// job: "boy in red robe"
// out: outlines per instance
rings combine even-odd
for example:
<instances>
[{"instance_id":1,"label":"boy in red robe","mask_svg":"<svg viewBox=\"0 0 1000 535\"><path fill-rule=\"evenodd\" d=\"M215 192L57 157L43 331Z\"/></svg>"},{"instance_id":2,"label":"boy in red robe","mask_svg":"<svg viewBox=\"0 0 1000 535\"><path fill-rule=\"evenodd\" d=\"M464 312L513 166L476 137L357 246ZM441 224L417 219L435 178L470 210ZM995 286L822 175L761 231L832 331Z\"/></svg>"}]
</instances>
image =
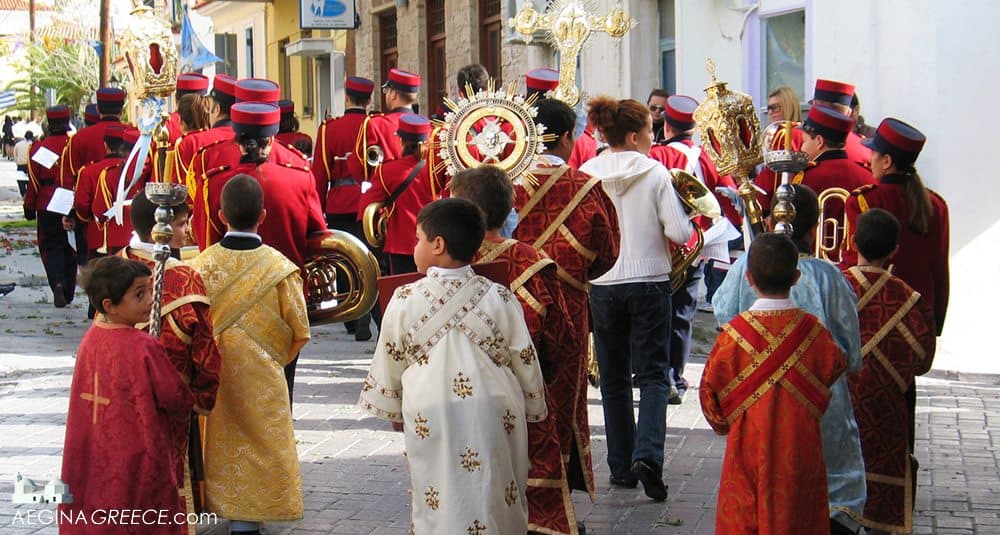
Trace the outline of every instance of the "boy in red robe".
<instances>
[{"instance_id":1,"label":"boy in red robe","mask_svg":"<svg viewBox=\"0 0 1000 535\"><path fill-rule=\"evenodd\" d=\"M187 434L187 420L194 402L190 391L174 368L161 345L145 332L135 329L134 325L148 320L153 302L151 272L144 264L112 256L96 260L85 273L83 285L92 304L101 314L84 336L78 351L70 395L61 477L73 495L73 504L60 506L60 532L66 534L183 534L188 530L182 514L187 511L178 491L175 453L169 445ZM113 519L121 510L166 511L165 520L154 515Z\"/></svg>"},{"instance_id":2,"label":"boy in red robe","mask_svg":"<svg viewBox=\"0 0 1000 535\"><path fill-rule=\"evenodd\" d=\"M547 392L573 392L578 379L566 362L574 359L581 349L561 291L554 261L527 244L513 239L504 239L499 232L513 205L513 185L502 170L489 164L457 173L449 182L452 197L469 199L485 213L487 231L474 262L481 263L503 260L508 263L510 288L521 304L528 329L537 352ZM587 421L578 422L575 410L575 399L567 396L545 396L549 415L544 421L528 424L528 442L531 464L527 491L529 522L529 533L576 534L582 531L578 528L563 460L569 461L574 429L587 426ZM576 457L573 470L582 472L583 468Z\"/></svg>"},{"instance_id":3,"label":"boy in red robe","mask_svg":"<svg viewBox=\"0 0 1000 535\"><path fill-rule=\"evenodd\" d=\"M861 330L863 367L859 373L847 376L864 457L868 495L861 524L868 528L868 533L910 533L913 529L913 504L916 476L908 445L908 409L905 394L917 377L930 369L935 350L934 318L930 302L884 267L898 249L899 222L891 213L874 207L859 217L852 243L858 255L858 264L846 270L847 279L859 297L857 305Z\"/></svg>"},{"instance_id":4,"label":"boy in red robe","mask_svg":"<svg viewBox=\"0 0 1000 535\"><path fill-rule=\"evenodd\" d=\"M847 367L846 357L822 323L815 317L797 308L789 298L790 289L799 279L797 247L786 235L766 234L757 238L750 247L747 280L759 297L752 307L725 325L710 354L702 378L700 393L703 414L716 432L727 437L716 515L716 533L799 533L826 534L830 532L827 482L819 422L830 400L830 387Z\"/></svg>"},{"instance_id":5,"label":"boy in red robe","mask_svg":"<svg viewBox=\"0 0 1000 535\"><path fill-rule=\"evenodd\" d=\"M210 302L201 277L195 270L174 258L169 258L164 273L161 328L159 340L179 374L183 377L195 399L191 418L191 439L198 438L196 415L208 415L214 406L219 383L221 356L215 341L213 325L209 312ZM141 262L152 269L154 265L151 232L154 225L156 205L148 200L143 191L132 199L130 218L135 231L132 241L119 254L123 257ZM201 452L200 441L188 440L188 435L184 435L173 444L178 462L178 481L184 488L183 496L189 500L189 508L200 508L201 502L200 486L203 479L201 467ZM173 223L174 241L169 245L173 248L182 247L189 214L185 202L174 207L175 217ZM145 326L149 319L139 323Z\"/></svg>"}]
</instances>

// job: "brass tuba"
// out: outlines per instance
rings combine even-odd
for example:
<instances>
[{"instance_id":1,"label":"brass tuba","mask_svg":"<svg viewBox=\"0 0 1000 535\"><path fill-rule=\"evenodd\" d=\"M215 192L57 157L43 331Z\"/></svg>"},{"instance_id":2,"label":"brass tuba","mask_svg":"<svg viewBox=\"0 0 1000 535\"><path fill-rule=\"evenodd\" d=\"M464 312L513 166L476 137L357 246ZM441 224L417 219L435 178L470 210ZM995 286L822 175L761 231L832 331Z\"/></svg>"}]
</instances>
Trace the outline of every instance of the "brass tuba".
<instances>
[{"instance_id":1,"label":"brass tuba","mask_svg":"<svg viewBox=\"0 0 1000 535\"><path fill-rule=\"evenodd\" d=\"M687 214L692 217L697 216L704 216L714 221L722 216L721 208L713 193L695 176L680 169L670 169L674 188L684 207ZM694 239L671 250L671 289L674 293L684 285L688 268L699 258L704 242L703 230L695 224Z\"/></svg>"},{"instance_id":2,"label":"brass tuba","mask_svg":"<svg viewBox=\"0 0 1000 535\"><path fill-rule=\"evenodd\" d=\"M348 233L337 230L328 230L314 234L307 241L307 261L304 267L305 275L305 290L309 320L312 325L350 321L357 319L370 311L376 303L377 297L376 280L380 272L376 258L360 240ZM336 285L338 275L346 278L346 290L338 293Z\"/></svg>"},{"instance_id":3,"label":"brass tuba","mask_svg":"<svg viewBox=\"0 0 1000 535\"><path fill-rule=\"evenodd\" d=\"M847 233L846 214L844 208L847 198L851 195L845 188L830 188L825 190L818 195L818 202L820 209L820 216L816 231L814 256L838 263L841 259L841 250L844 240L848 239ZM830 215L832 206L841 206L841 218L839 219Z\"/></svg>"},{"instance_id":4,"label":"brass tuba","mask_svg":"<svg viewBox=\"0 0 1000 535\"><path fill-rule=\"evenodd\" d=\"M387 233L387 229L388 219L384 212L385 202L374 202L367 205L362 216L362 226L365 239L372 248L380 248L384 245Z\"/></svg>"}]
</instances>

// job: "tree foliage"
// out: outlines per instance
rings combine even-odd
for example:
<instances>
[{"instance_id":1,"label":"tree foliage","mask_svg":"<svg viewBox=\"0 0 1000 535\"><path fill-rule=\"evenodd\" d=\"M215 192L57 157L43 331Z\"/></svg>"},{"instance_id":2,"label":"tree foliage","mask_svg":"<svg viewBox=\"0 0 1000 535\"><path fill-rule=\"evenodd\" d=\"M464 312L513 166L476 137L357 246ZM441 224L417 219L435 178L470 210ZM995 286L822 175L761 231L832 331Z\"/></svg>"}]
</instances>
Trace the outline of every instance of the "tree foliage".
<instances>
[{"instance_id":1,"label":"tree foliage","mask_svg":"<svg viewBox=\"0 0 1000 535\"><path fill-rule=\"evenodd\" d=\"M55 103L69 106L72 110L82 110L86 103L97 89L99 65L97 56L93 48L86 44L70 43L55 45L47 40L42 43L28 45L22 58L13 65L21 77L9 83L6 89L15 91L17 102L15 109L41 114L46 106L45 94L50 90L54 91Z\"/></svg>"}]
</instances>

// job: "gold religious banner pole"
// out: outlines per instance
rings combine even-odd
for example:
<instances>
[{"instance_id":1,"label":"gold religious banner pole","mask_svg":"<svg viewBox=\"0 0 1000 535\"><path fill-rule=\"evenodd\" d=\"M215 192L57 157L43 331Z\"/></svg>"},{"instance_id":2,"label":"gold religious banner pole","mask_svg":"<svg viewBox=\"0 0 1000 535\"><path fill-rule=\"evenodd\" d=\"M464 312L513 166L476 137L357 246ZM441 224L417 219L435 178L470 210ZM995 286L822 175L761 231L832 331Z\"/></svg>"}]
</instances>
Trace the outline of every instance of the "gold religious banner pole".
<instances>
[{"instance_id":1,"label":"gold religious banner pole","mask_svg":"<svg viewBox=\"0 0 1000 535\"><path fill-rule=\"evenodd\" d=\"M614 38L620 39L638 23L626 13L619 2L611 12L600 17L591 13L596 10L593 0L552 0L544 13L540 13L528 2L513 17L507 21L507 25L524 36L526 41L530 42L538 31L544 32L547 38L560 54L560 82L553 96L571 106L576 105L580 98L580 93L576 83L576 70L579 55L585 43L594 32L603 32Z\"/></svg>"},{"instance_id":2,"label":"gold religious banner pole","mask_svg":"<svg viewBox=\"0 0 1000 535\"><path fill-rule=\"evenodd\" d=\"M759 119L751 98L748 94L727 89L726 84L716 78L716 66L710 58L705 64L712 81L706 89L707 98L697 107L694 116L701 138L703 147L708 153L721 175L732 174L739 182L738 193L744 205L745 215L744 222L745 228L744 239L747 245L754 235L764 232L762 211L757 198L758 189L750 179L750 174L763 159L761 148Z\"/></svg>"}]
</instances>

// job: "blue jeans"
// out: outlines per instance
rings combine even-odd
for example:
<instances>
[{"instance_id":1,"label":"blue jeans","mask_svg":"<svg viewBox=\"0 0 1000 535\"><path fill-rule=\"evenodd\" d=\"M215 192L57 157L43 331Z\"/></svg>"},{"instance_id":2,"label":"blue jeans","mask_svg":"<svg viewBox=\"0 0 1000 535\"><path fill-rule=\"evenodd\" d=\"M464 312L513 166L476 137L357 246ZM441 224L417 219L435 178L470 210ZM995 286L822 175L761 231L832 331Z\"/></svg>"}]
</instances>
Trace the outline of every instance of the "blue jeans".
<instances>
[{"instance_id":1,"label":"blue jeans","mask_svg":"<svg viewBox=\"0 0 1000 535\"><path fill-rule=\"evenodd\" d=\"M651 283L631 283L607 286L593 285L590 290L590 307L592 316L608 447L608 462L612 477L631 478L631 463L641 459L658 471L662 471L666 427L665 418L670 383L668 352L671 316L671 295L669 282ZM638 425L633 414L633 382L640 391Z\"/></svg>"}]
</instances>

